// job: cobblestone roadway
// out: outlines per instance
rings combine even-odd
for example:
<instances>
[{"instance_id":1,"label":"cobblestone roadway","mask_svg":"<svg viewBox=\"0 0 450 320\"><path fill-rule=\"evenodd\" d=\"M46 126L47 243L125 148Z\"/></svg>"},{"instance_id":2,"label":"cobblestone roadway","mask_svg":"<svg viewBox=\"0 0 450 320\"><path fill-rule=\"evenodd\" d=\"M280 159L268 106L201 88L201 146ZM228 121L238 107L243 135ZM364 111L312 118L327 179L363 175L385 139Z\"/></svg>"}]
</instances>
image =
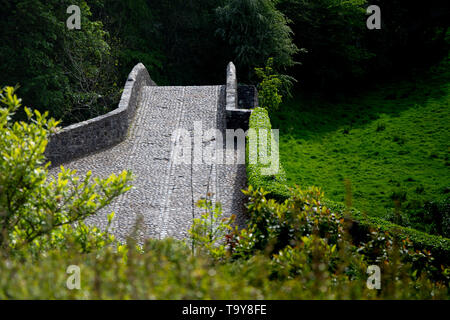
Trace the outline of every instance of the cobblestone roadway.
<instances>
[{"instance_id":1,"label":"cobblestone roadway","mask_svg":"<svg viewBox=\"0 0 450 320\"><path fill-rule=\"evenodd\" d=\"M237 213L243 212L243 196L240 190L246 186L245 165L174 164L171 155L173 148L172 134L176 128L184 128L192 133L195 121L202 121L203 130L216 129L225 130L225 86L171 87L151 86L143 88L143 96L127 139L114 147L64 164L65 167L78 170L78 175L84 175L88 170L92 170L94 176L106 177L113 172L118 173L124 169L131 170L135 176L132 189L118 198L110 205L94 216L88 218L87 222L102 227L106 226L107 216L112 210L116 213L112 226L112 231L120 240L124 240L133 230L139 215L143 218L138 230L138 239L172 237L180 239L185 238L193 216L198 217L201 211L195 207L195 202L209 191L214 194L214 200L221 201L224 214L228 216L232 213L238 214L238 220L242 223L243 217ZM52 168L51 173L56 174L60 168ZM203 141L204 146L216 140Z\"/></svg>"}]
</instances>

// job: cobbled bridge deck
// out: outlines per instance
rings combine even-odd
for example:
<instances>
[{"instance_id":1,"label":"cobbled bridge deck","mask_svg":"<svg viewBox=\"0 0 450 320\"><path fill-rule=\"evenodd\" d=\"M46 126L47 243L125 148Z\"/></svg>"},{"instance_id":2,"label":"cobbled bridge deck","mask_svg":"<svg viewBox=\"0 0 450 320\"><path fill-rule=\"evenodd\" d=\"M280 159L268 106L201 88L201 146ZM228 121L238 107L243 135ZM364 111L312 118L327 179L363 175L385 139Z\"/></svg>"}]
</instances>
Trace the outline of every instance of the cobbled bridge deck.
<instances>
[{"instance_id":1,"label":"cobbled bridge deck","mask_svg":"<svg viewBox=\"0 0 450 320\"><path fill-rule=\"evenodd\" d=\"M140 90L140 98L126 137L123 141L110 147L64 163L64 167L77 170L77 175L84 176L88 170L92 170L93 176L106 177L112 173L118 173L124 170L131 170L135 177L132 189L115 199L111 204L87 219L87 223L104 228L107 222L107 215L113 210L115 214L110 230L120 240L124 240L138 226L138 239L171 237L181 239L187 237L187 231L192 222L193 217L199 217L202 211L194 204L209 192L213 194L212 200L222 203L223 215L237 214L239 222L242 218L244 197L241 191L246 185L245 164L178 164L173 162L172 155L176 141L172 138L173 131L180 128L186 129L193 135L194 121L202 121L202 130L217 129L222 131L226 130L226 84L215 86L143 86ZM57 174L59 166L51 167L51 173ZM205 146L216 141L212 140L201 142Z\"/></svg>"}]
</instances>

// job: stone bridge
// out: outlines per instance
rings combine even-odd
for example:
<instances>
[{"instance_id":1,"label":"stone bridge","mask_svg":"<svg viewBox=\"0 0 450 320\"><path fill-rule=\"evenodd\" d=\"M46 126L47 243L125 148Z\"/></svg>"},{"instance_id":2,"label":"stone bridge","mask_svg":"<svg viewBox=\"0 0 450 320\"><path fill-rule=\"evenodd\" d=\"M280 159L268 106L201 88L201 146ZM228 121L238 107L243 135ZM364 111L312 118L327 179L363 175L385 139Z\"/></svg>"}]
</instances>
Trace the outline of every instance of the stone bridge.
<instances>
[{"instance_id":1,"label":"stone bridge","mask_svg":"<svg viewBox=\"0 0 450 320\"><path fill-rule=\"evenodd\" d=\"M119 197L95 215L88 218L87 223L105 227L108 213L115 211L111 232L120 240L124 240L138 225L138 239L172 237L180 239L185 238L194 217L199 217L201 212L194 203L209 192L213 194L212 199L221 203L224 215L236 214L240 223L244 222L243 211L244 198L241 191L246 185L245 164L205 163L180 163L174 160L174 152L180 140L174 133L178 129L186 129L192 138L195 124L198 128L200 122L203 130L217 129L223 132L228 128L247 128L251 108L257 105L257 93L254 87L237 85L235 66L231 62L227 68L226 84L210 86L158 86L153 82L144 66L140 63L134 67L127 80L118 108L105 115L66 127L51 137L45 154L52 163L51 174L57 174L61 163L67 168L76 169L78 175L83 176L90 169L94 176L104 177L125 170L131 170L135 177L132 189ZM225 149L225 141L213 138L200 141L203 147L216 147ZM237 159L239 150L234 149L231 156ZM195 154L193 143L191 157Z\"/></svg>"}]
</instances>

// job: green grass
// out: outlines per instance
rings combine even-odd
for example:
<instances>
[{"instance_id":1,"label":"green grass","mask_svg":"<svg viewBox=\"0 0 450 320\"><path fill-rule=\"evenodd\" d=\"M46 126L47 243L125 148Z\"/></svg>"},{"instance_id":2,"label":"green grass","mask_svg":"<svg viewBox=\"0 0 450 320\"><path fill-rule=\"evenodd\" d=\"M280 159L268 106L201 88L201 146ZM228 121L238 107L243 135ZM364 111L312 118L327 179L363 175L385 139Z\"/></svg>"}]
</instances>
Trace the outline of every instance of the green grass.
<instances>
[{"instance_id":1,"label":"green grass","mask_svg":"<svg viewBox=\"0 0 450 320\"><path fill-rule=\"evenodd\" d=\"M391 212L394 205L394 199L401 199L401 211L413 216L422 206L425 201L448 199L450 175L449 165L450 127L450 76L448 61L432 72L406 80L383 84L350 97L343 96L331 98L301 94L295 95L293 99L286 101L277 113L271 115L272 127L280 129L280 156L290 185L296 184L304 187L312 185L320 186L324 190L327 197L335 201L344 201L345 194L344 179L349 179L352 185L353 199L353 206L371 216L383 218Z\"/></svg>"},{"instance_id":2,"label":"green grass","mask_svg":"<svg viewBox=\"0 0 450 320\"><path fill-rule=\"evenodd\" d=\"M414 247L420 250L425 249L431 251L435 260L436 266L444 265L448 265L450 256L450 239L437 235L431 234L395 224L375 216L370 216L354 207L347 207L344 203L330 200L325 193L325 205L333 211L337 213L346 215L353 223L352 231L352 236L355 242L364 241L364 237L372 230L379 230L397 234L402 239L409 238L414 243ZM271 176L262 175L260 165L252 165L247 161L246 165L248 184L256 188L263 188L269 192L268 197L281 201L287 200L290 196L289 187L286 180L286 173L283 167L283 161L280 162L280 170L279 174ZM261 108L256 108L253 112L250 118L249 127L257 130L262 128L271 129L271 122L267 111ZM250 151L247 143L247 157ZM347 205L352 205L347 200Z\"/></svg>"}]
</instances>

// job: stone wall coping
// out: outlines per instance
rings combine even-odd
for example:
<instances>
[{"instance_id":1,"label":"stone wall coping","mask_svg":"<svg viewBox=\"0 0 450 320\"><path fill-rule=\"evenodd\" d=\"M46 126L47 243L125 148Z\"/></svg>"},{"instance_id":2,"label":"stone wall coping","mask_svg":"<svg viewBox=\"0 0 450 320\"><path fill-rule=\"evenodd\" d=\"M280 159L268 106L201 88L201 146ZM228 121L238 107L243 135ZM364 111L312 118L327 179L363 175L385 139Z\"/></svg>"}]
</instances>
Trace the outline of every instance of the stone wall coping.
<instances>
[{"instance_id":1,"label":"stone wall coping","mask_svg":"<svg viewBox=\"0 0 450 320\"><path fill-rule=\"evenodd\" d=\"M86 120L61 128L54 134L58 134L82 127L96 122L101 121L112 116L123 112L129 108L131 96L139 73L143 72L148 74L148 73L145 67L142 63L139 63L135 66L134 66L127 79L117 108L108 112L108 113ZM157 85L151 79L149 75L150 83L146 85Z\"/></svg>"},{"instance_id":2,"label":"stone wall coping","mask_svg":"<svg viewBox=\"0 0 450 320\"><path fill-rule=\"evenodd\" d=\"M229 62L227 66L226 77L226 114L227 128L234 129L242 128L244 130L248 129L248 121L252 111L251 109L242 109L238 108L238 88L237 75L235 66L233 62Z\"/></svg>"},{"instance_id":3,"label":"stone wall coping","mask_svg":"<svg viewBox=\"0 0 450 320\"><path fill-rule=\"evenodd\" d=\"M143 86L152 86L157 85L150 77L146 68L142 63L138 63L131 71L125 83L121 98L117 108L105 114L80 122L65 127L60 129L51 135L45 153L47 159L51 161L53 165L70 160L113 145L125 139L127 134L128 129L140 100L141 90Z\"/></svg>"}]
</instances>

